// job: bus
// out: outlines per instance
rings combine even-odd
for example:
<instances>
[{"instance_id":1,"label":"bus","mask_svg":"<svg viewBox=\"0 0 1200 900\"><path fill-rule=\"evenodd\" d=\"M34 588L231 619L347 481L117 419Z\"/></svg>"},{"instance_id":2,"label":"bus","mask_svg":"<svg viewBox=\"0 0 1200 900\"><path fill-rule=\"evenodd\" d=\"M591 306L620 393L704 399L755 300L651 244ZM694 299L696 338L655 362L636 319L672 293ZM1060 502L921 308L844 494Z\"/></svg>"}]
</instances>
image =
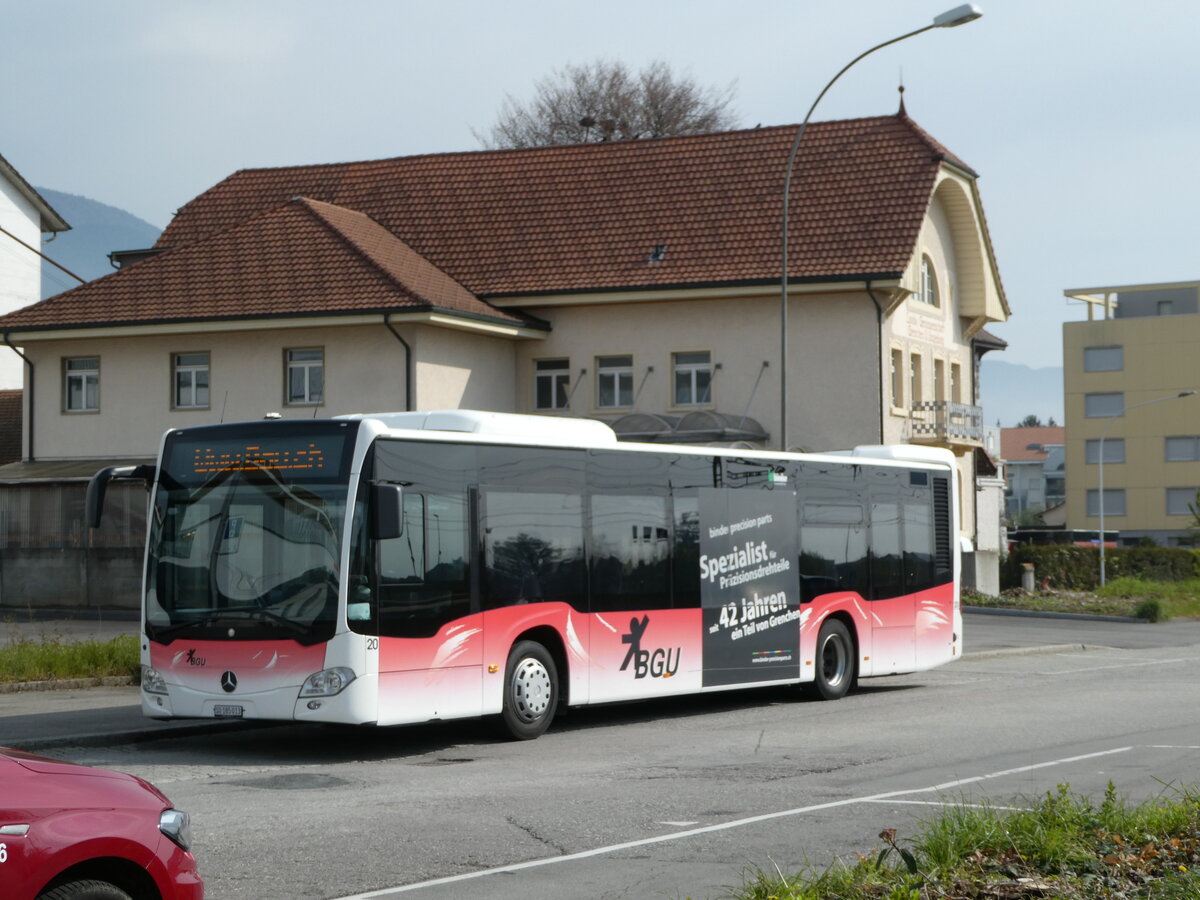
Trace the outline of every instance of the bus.
<instances>
[{"instance_id":1,"label":"bus","mask_svg":"<svg viewBox=\"0 0 1200 900\"><path fill-rule=\"evenodd\" d=\"M285 720L382 726L488 716L515 740L543 734L559 708L778 684L805 684L818 699L837 700L861 678L916 672L951 661L961 654L962 634L955 532L959 513L954 458L948 450L898 445L816 454L624 443L600 421L458 410L209 425L167 431L155 465L105 468L88 485L87 516L98 525L106 486L115 478L144 480L150 491L141 619L141 705L146 716Z\"/></svg>"}]
</instances>

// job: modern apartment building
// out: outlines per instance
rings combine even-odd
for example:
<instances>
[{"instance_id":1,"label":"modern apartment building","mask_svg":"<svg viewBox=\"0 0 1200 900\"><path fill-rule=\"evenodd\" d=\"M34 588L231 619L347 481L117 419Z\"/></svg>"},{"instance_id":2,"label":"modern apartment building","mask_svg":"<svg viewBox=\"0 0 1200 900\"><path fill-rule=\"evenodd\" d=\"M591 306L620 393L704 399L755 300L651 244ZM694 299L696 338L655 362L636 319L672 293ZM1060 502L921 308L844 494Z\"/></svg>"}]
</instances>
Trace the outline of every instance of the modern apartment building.
<instances>
[{"instance_id":1,"label":"modern apartment building","mask_svg":"<svg viewBox=\"0 0 1200 900\"><path fill-rule=\"evenodd\" d=\"M1087 304L1088 320L1064 324L1064 379L1066 430L1066 481L1068 529L1097 530L1103 513L1105 531L1119 531L1122 546L1148 536L1161 545L1188 543L1194 519L1190 508L1200 487L1200 393L1200 362L1200 281L1072 289L1064 292L1067 297Z\"/></svg>"}]
</instances>

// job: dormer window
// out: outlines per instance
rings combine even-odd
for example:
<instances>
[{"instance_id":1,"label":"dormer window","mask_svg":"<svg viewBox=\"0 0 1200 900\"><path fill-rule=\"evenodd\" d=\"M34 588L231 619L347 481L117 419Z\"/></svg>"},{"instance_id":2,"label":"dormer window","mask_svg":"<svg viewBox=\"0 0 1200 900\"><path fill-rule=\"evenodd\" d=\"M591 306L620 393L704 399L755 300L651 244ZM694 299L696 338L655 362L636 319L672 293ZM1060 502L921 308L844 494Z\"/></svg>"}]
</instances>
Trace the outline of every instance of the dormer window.
<instances>
[{"instance_id":1,"label":"dormer window","mask_svg":"<svg viewBox=\"0 0 1200 900\"><path fill-rule=\"evenodd\" d=\"M922 303L935 307L940 306L936 270L928 254L921 257L920 274L919 298Z\"/></svg>"}]
</instances>

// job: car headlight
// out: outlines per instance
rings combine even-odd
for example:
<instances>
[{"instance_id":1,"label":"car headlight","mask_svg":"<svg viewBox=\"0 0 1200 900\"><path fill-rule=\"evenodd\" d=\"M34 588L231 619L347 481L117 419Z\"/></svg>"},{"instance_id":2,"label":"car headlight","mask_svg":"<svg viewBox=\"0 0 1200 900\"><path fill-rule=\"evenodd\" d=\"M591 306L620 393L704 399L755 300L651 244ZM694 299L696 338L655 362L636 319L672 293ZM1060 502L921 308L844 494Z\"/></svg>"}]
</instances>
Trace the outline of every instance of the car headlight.
<instances>
[{"instance_id":1,"label":"car headlight","mask_svg":"<svg viewBox=\"0 0 1200 900\"><path fill-rule=\"evenodd\" d=\"M186 852L190 848L191 840L189 816L184 812L171 808L161 811L159 825L160 831Z\"/></svg>"},{"instance_id":2,"label":"car headlight","mask_svg":"<svg viewBox=\"0 0 1200 900\"><path fill-rule=\"evenodd\" d=\"M143 691L153 694L168 694L165 678L155 669L149 666L142 666L141 673L141 686Z\"/></svg>"},{"instance_id":3,"label":"car headlight","mask_svg":"<svg viewBox=\"0 0 1200 900\"><path fill-rule=\"evenodd\" d=\"M345 667L335 667L312 674L305 681L300 691L299 697L311 697L332 696L338 694L354 680L356 676L352 669Z\"/></svg>"}]
</instances>

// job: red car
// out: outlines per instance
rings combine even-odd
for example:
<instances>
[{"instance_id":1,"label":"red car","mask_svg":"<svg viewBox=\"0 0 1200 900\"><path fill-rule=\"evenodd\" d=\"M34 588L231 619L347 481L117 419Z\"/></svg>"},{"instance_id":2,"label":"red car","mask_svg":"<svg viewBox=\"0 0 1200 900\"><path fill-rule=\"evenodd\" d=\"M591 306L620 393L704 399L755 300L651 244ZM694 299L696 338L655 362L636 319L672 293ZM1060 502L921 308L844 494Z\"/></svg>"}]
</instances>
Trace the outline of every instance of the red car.
<instances>
[{"instance_id":1,"label":"red car","mask_svg":"<svg viewBox=\"0 0 1200 900\"><path fill-rule=\"evenodd\" d=\"M154 786L135 776L102 769L92 768L0 748L0 896L7 900L203 900L204 889L189 845L189 820Z\"/></svg>"}]
</instances>

